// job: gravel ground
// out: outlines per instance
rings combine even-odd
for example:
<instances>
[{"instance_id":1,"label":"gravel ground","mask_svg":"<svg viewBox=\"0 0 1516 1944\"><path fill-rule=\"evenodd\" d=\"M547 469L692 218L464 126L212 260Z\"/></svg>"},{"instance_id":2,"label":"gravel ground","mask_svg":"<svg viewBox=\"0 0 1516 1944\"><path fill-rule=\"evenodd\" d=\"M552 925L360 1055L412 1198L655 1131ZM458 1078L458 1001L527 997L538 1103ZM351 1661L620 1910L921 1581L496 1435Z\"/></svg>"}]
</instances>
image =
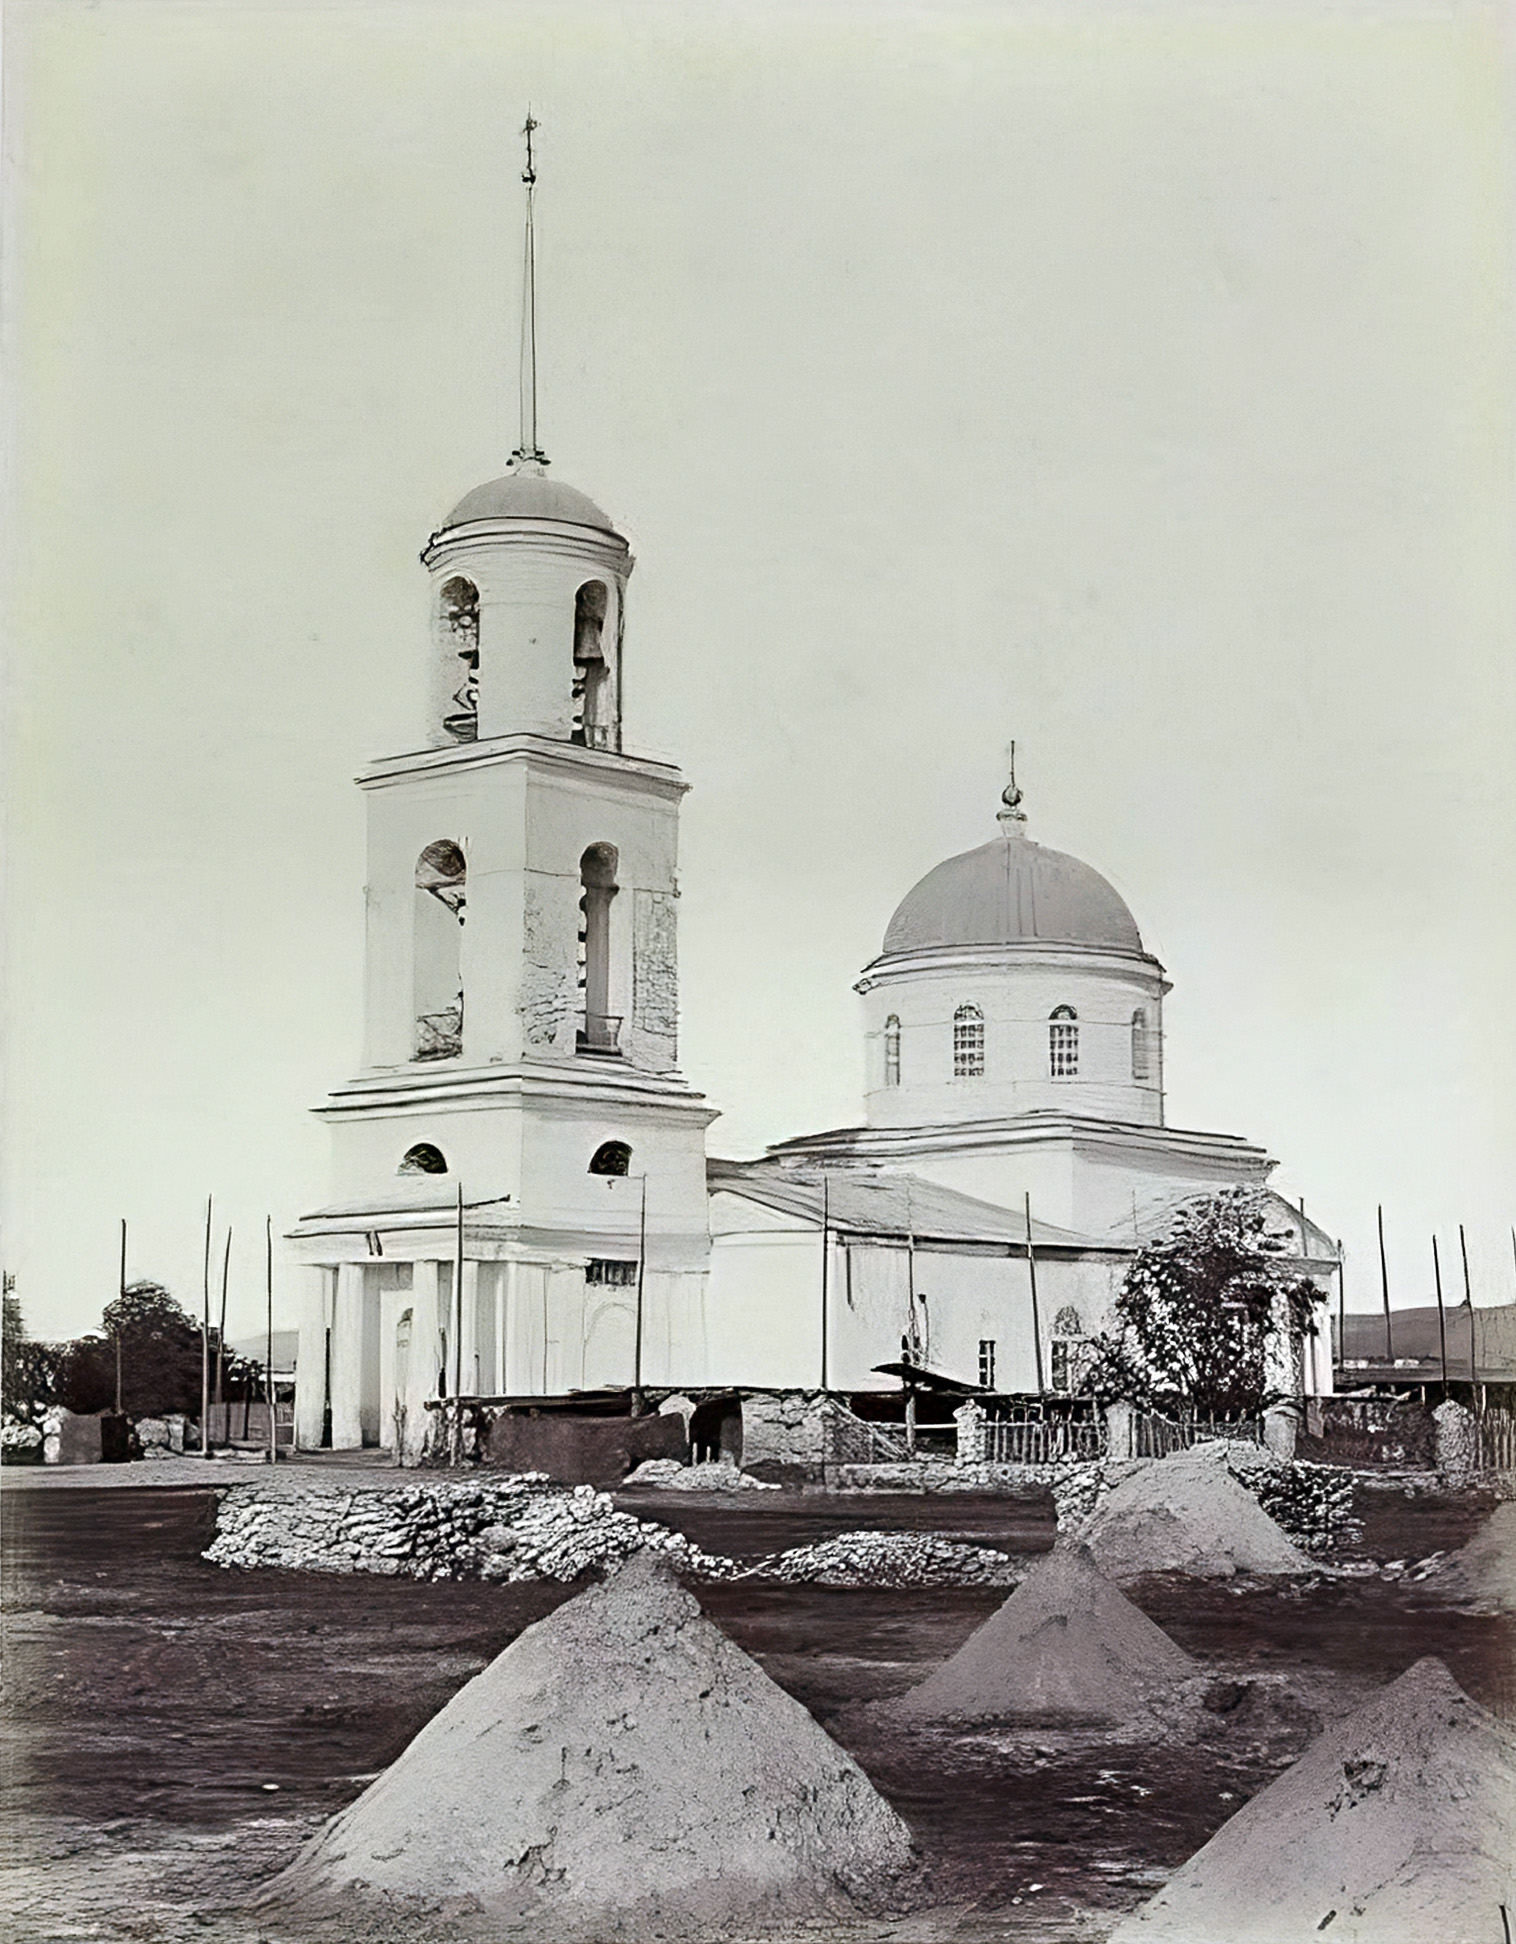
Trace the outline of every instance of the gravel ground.
<instances>
[{"instance_id":1,"label":"gravel ground","mask_svg":"<svg viewBox=\"0 0 1516 1944\"><path fill-rule=\"evenodd\" d=\"M5 1494L8 1761L3 1784L8 1872L0 1929L15 1944L127 1939L249 1944L270 1933L225 1912L247 1889L285 1863L309 1831L359 1792L474 1671L575 1589L553 1584L428 1583L279 1572L226 1573L200 1560L214 1521L201 1461L189 1460L190 1484L158 1484L162 1466L101 1468ZM926 1858L920 1908L892 1924L802 1934L863 1944L975 1944L990 1937L1094 1944L1290 1758L1279 1738L1227 1731L1177 1757L1173 1748L894 1734L856 1704L898 1695L956 1649L1004 1595L995 1588L845 1589L751 1581L699 1587L705 1610L846 1745L912 1826ZM1516 1622L1449 1609L1435 1585L1371 1577L1280 1586L1150 1578L1131 1589L1141 1607L1218 1676L1287 1675L1303 1706L1330 1720L1427 1652L1441 1655L1467 1691L1499 1712L1516 1716ZM622 1495L625 1508L680 1529L706 1550L747 1558L821 1542L857 1528L928 1532L1025 1556L1051 1545L1054 1521L1047 1498L868 1498L791 1494ZM1365 1546L1379 1559L1416 1558L1463 1543L1487 1508L1465 1499L1367 1494ZM324 1474L341 1490L359 1481L359 1467L291 1467L302 1488Z\"/></svg>"}]
</instances>

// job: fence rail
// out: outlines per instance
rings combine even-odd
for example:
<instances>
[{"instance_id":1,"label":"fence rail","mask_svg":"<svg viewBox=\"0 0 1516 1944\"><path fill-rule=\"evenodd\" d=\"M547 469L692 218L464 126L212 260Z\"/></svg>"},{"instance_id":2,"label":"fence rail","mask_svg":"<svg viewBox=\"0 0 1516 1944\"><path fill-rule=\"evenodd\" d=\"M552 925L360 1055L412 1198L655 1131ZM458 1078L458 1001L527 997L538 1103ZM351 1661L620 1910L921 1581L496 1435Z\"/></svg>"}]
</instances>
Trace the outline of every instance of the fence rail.
<instances>
[{"instance_id":1,"label":"fence rail","mask_svg":"<svg viewBox=\"0 0 1516 1944\"><path fill-rule=\"evenodd\" d=\"M1262 1420L1171 1420L1158 1414L1138 1412L1134 1420L1134 1452L1136 1456L1152 1458L1163 1457L1205 1442L1221 1440L1244 1441L1260 1444L1264 1441Z\"/></svg>"},{"instance_id":2,"label":"fence rail","mask_svg":"<svg viewBox=\"0 0 1516 1944\"><path fill-rule=\"evenodd\" d=\"M1487 1471L1516 1473L1516 1416L1502 1411L1487 1411L1476 1420L1479 1469Z\"/></svg>"},{"instance_id":3,"label":"fence rail","mask_svg":"<svg viewBox=\"0 0 1516 1944\"><path fill-rule=\"evenodd\" d=\"M983 1428L985 1462L1015 1464L1039 1464L1073 1460L1091 1460L1103 1456L1107 1449L1106 1431L1103 1422L1055 1420L991 1420Z\"/></svg>"}]
</instances>

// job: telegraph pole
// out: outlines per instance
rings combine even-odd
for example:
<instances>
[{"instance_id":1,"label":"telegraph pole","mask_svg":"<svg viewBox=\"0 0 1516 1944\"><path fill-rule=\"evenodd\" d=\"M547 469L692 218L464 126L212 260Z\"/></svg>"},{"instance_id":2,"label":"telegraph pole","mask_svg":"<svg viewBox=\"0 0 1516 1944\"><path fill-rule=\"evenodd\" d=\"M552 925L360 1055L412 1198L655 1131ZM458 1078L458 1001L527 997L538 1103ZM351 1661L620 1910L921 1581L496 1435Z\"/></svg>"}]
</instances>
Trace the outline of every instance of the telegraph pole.
<instances>
[{"instance_id":1,"label":"telegraph pole","mask_svg":"<svg viewBox=\"0 0 1516 1944\"><path fill-rule=\"evenodd\" d=\"M1039 1399L1045 1395L1044 1375L1041 1340L1035 1253L1032 1234L1032 1223L1029 1190L1024 1194L1024 1211L1034 1344L1035 1370Z\"/></svg>"},{"instance_id":2,"label":"telegraph pole","mask_svg":"<svg viewBox=\"0 0 1516 1944\"><path fill-rule=\"evenodd\" d=\"M202 1291L203 1298L202 1317L201 1456L206 1459L210 1456L209 1432L210 1375L209 1356L210 1276L213 1196L207 1196Z\"/></svg>"},{"instance_id":3,"label":"telegraph pole","mask_svg":"<svg viewBox=\"0 0 1516 1944\"><path fill-rule=\"evenodd\" d=\"M127 1260L127 1221L123 1217L120 1224L120 1252L118 1282L118 1315L116 1328L113 1333L115 1341L115 1413L119 1418L123 1409L122 1328L124 1321L124 1301L126 1290Z\"/></svg>"}]
</instances>

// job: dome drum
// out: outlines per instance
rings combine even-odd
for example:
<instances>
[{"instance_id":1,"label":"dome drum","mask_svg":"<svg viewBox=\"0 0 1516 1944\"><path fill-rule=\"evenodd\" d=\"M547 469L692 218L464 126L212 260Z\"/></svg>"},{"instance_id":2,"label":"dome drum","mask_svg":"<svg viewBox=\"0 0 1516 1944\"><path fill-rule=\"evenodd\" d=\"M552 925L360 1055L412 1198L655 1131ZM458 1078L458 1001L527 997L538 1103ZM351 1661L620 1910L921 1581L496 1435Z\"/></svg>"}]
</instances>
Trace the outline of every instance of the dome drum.
<instances>
[{"instance_id":1,"label":"dome drum","mask_svg":"<svg viewBox=\"0 0 1516 1944\"><path fill-rule=\"evenodd\" d=\"M887 970L878 964L865 992L868 1123L874 1126L904 1126L996 1119L1034 1112L1053 1112L1159 1126L1162 1122L1162 999L1167 986L1155 961L1050 951L1034 956L1000 952L942 954L934 963L921 958Z\"/></svg>"}]
</instances>

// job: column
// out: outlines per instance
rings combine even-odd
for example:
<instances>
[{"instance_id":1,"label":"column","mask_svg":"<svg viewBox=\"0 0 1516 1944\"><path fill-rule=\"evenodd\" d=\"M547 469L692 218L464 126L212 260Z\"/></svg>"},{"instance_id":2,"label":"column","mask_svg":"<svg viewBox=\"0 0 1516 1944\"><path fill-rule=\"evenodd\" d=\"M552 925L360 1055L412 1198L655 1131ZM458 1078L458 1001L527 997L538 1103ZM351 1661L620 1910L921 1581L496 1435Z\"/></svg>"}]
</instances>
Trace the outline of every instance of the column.
<instances>
[{"instance_id":1,"label":"column","mask_svg":"<svg viewBox=\"0 0 1516 1944\"><path fill-rule=\"evenodd\" d=\"M400 1317L411 1305L411 1292L407 1287L383 1288L379 1295L380 1366L379 1387L379 1433L381 1446L394 1451L396 1440L396 1407L404 1377L397 1364L396 1345Z\"/></svg>"},{"instance_id":2,"label":"column","mask_svg":"<svg viewBox=\"0 0 1516 1944\"><path fill-rule=\"evenodd\" d=\"M482 1348L479 1331L479 1262L465 1259L462 1266L460 1394L466 1396L479 1395L479 1361Z\"/></svg>"},{"instance_id":3,"label":"column","mask_svg":"<svg viewBox=\"0 0 1516 1944\"><path fill-rule=\"evenodd\" d=\"M508 1317L511 1264L496 1264L494 1279L494 1320L495 1336L494 1388L497 1394L509 1394L508 1346L509 1342Z\"/></svg>"},{"instance_id":4,"label":"column","mask_svg":"<svg viewBox=\"0 0 1516 1944\"><path fill-rule=\"evenodd\" d=\"M296 1370L295 1436L297 1450L314 1450L321 1446L326 1399L326 1341L329 1318L329 1288L332 1271L321 1265L303 1265L297 1270L299 1334Z\"/></svg>"},{"instance_id":5,"label":"column","mask_svg":"<svg viewBox=\"0 0 1516 1944\"><path fill-rule=\"evenodd\" d=\"M363 1264L354 1262L338 1264L331 1339L331 1379L332 1448L339 1450L362 1447L363 1306Z\"/></svg>"},{"instance_id":6,"label":"column","mask_svg":"<svg viewBox=\"0 0 1516 1944\"><path fill-rule=\"evenodd\" d=\"M403 1405L405 1414L404 1438L405 1456L410 1461L419 1455L435 1414L425 1410L426 1400L436 1396L439 1359L439 1265L436 1261L419 1261L414 1264L410 1303L412 1322Z\"/></svg>"}]
</instances>

